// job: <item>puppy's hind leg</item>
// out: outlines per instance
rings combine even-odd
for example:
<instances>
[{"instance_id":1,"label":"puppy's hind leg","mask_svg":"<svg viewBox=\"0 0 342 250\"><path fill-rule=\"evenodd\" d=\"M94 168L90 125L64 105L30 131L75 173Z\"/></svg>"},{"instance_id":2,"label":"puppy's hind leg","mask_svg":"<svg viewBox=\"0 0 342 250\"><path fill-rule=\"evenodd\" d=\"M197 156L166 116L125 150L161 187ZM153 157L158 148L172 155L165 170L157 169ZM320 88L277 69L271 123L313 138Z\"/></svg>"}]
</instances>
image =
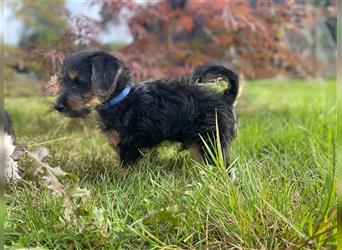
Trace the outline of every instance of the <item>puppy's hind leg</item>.
<instances>
[{"instance_id":1,"label":"puppy's hind leg","mask_svg":"<svg viewBox=\"0 0 342 250\"><path fill-rule=\"evenodd\" d=\"M130 147L126 147L120 144L119 145L119 150L121 165L122 166L126 167L134 163L141 157L141 153L139 149L137 148Z\"/></svg>"},{"instance_id":2,"label":"puppy's hind leg","mask_svg":"<svg viewBox=\"0 0 342 250\"><path fill-rule=\"evenodd\" d=\"M206 160L209 164L214 165L220 164L221 166L221 161L219 155L220 153L222 156L222 164L228 171L230 164L228 150L228 146L222 146L223 143L224 145L222 138L221 141L221 146L219 149L217 145L212 145L216 138L212 137L207 137L205 142L200 149L202 149L202 153Z\"/></svg>"},{"instance_id":3,"label":"puppy's hind leg","mask_svg":"<svg viewBox=\"0 0 342 250\"><path fill-rule=\"evenodd\" d=\"M227 147L226 148L222 148L223 159L225 164L227 174L229 175L234 182L237 178L236 173L236 169L233 165L232 167L229 157L229 151Z\"/></svg>"},{"instance_id":4,"label":"puppy's hind leg","mask_svg":"<svg viewBox=\"0 0 342 250\"><path fill-rule=\"evenodd\" d=\"M190 145L185 145L185 148L191 153L192 157L196 162L200 163L204 163L204 157L203 152L200 145L194 144Z\"/></svg>"},{"instance_id":5,"label":"puppy's hind leg","mask_svg":"<svg viewBox=\"0 0 342 250\"><path fill-rule=\"evenodd\" d=\"M215 160L213 159L212 158L210 154L206 149L206 145L204 143L200 143L202 144L189 144L185 145L185 148L191 153L192 157L195 161L199 163L204 164L208 163L212 165L215 165ZM212 152L214 152L214 149L211 149ZM210 145L209 141L207 144L208 145Z\"/></svg>"}]
</instances>

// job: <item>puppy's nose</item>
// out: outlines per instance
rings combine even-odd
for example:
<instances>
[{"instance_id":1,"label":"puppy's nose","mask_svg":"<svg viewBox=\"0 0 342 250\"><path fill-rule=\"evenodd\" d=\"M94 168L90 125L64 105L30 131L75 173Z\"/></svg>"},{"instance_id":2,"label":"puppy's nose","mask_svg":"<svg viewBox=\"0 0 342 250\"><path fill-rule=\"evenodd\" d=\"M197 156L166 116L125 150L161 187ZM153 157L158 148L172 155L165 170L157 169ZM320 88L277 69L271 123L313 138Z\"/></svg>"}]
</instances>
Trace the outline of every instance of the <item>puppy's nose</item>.
<instances>
[{"instance_id":1,"label":"puppy's nose","mask_svg":"<svg viewBox=\"0 0 342 250\"><path fill-rule=\"evenodd\" d=\"M58 102L58 103L55 104L55 109L60 112L63 112L65 107L63 103Z\"/></svg>"}]
</instances>

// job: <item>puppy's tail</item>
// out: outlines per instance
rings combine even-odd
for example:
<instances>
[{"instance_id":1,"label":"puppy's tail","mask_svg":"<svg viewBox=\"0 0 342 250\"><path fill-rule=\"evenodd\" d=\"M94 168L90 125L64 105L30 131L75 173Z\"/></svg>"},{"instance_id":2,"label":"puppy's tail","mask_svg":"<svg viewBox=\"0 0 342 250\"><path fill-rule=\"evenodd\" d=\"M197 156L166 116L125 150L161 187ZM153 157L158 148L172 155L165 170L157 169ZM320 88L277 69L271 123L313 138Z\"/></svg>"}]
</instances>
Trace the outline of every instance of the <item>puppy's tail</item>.
<instances>
[{"instance_id":1,"label":"puppy's tail","mask_svg":"<svg viewBox=\"0 0 342 250\"><path fill-rule=\"evenodd\" d=\"M238 99L241 94L242 90L243 79L242 75L237 75L236 73L229 69L223 66L219 65L201 65L194 70L191 81L193 84L203 83L204 79L206 79L205 75L214 75L216 79L220 77L217 76L222 76L230 83L229 87L225 90L224 89L224 93L227 97L227 100L229 104L235 106Z\"/></svg>"}]
</instances>

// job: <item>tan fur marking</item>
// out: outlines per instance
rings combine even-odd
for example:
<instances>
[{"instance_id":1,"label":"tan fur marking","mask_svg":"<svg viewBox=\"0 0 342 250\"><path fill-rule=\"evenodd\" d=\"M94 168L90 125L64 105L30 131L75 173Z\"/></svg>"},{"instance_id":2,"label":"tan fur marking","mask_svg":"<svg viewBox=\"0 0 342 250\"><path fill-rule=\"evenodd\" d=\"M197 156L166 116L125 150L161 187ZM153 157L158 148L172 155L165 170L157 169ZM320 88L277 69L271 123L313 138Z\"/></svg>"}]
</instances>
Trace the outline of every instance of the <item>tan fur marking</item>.
<instances>
[{"instance_id":1,"label":"tan fur marking","mask_svg":"<svg viewBox=\"0 0 342 250\"><path fill-rule=\"evenodd\" d=\"M116 77L115 78L111 86L110 87L109 91L107 92L109 93L111 93L109 94L113 93L114 89L116 88L118 79L121 74L123 70L121 66L120 67L117 71Z\"/></svg>"},{"instance_id":2,"label":"tan fur marking","mask_svg":"<svg viewBox=\"0 0 342 250\"><path fill-rule=\"evenodd\" d=\"M239 87L237 96L233 104L233 107L236 107L237 103L239 99L242 94L244 87L245 83L244 78L242 74L240 74L239 77Z\"/></svg>"},{"instance_id":3,"label":"tan fur marking","mask_svg":"<svg viewBox=\"0 0 342 250\"><path fill-rule=\"evenodd\" d=\"M68 98L67 101L67 103L71 110L78 111L82 110L84 107L84 106L83 102L72 99L73 98Z\"/></svg>"},{"instance_id":4,"label":"tan fur marking","mask_svg":"<svg viewBox=\"0 0 342 250\"><path fill-rule=\"evenodd\" d=\"M187 147L188 150L191 154L194 160L199 163L203 163L204 161L203 155L202 155L201 151L198 146L192 145Z\"/></svg>"},{"instance_id":5,"label":"tan fur marking","mask_svg":"<svg viewBox=\"0 0 342 250\"><path fill-rule=\"evenodd\" d=\"M120 140L120 136L118 132L114 130L114 131L109 132L107 135L108 141L111 146L116 150L118 151L118 147L117 145L119 144Z\"/></svg>"},{"instance_id":6,"label":"tan fur marking","mask_svg":"<svg viewBox=\"0 0 342 250\"><path fill-rule=\"evenodd\" d=\"M70 71L69 70L68 75L71 80L75 80L77 78L78 74L78 72L76 71Z\"/></svg>"},{"instance_id":7,"label":"tan fur marking","mask_svg":"<svg viewBox=\"0 0 342 250\"><path fill-rule=\"evenodd\" d=\"M88 107L94 108L100 104L101 104L101 103L100 99L96 96L91 96L89 99L89 100L86 105Z\"/></svg>"},{"instance_id":8,"label":"tan fur marking","mask_svg":"<svg viewBox=\"0 0 342 250\"><path fill-rule=\"evenodd\" d=\"M123 167L123 164L120 158L120 147L119 149L118 145L120 141L120 136L118 132L114 130L107 134L107 138L109 143L111 146L116 152L118 156L116 163L118 165L121 167Z\"/></svg>"},{"instance_id":9,"label":"tan fur marking","mask_svg":"<svg viewBox=\"0 0 342 250\"><path fill-rule=\"evenodd\" d=\"M76 100L71 97L69 97L67 101L68 105L72 110L79 111L85 108L94 108L100 104L101 104L101 100L96 96L94 95L90 95L86 97L85 96L85 100Z\"/></svg>"}]
</instances>

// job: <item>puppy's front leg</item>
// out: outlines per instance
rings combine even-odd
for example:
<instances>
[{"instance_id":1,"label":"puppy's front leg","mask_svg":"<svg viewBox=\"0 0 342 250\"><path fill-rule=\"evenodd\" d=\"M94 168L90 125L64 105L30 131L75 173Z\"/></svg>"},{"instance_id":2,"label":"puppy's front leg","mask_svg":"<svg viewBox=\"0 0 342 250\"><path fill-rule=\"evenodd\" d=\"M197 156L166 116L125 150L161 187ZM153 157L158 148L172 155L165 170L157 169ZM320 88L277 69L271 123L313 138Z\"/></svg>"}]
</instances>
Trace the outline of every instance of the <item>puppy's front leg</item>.
<instances>
[{"instance_id":1,"label":"puppy's front leg","mask_svg":"<svg viewBox=\"0 0 342 250\"><path fill-rule=\"evenodd\" d=\"M129 165L137 161L141 154L140 150L138 148L128 147L125 146L121 144L119 144L119 149L121 164L123 166L127 166L127 164Z\"/></svg>"},{"instance_id":2,"label":"puppy's front leg","mask_svg":"<svg viewBox=\"0 0 342 250\"><path fill-rule=\"evenodd\" d=\"M113 130L109 132L108 131L107 136L109 143L114 149L120 157L120 160L119 165L122 166L127 167L127 165L134 163L141 155L141 154L140 150L136 147L132 146L132 141L136 141L136 138L132 137L131 137L127 135L123 137L117 132L117 131Z\"/></svg>"},{"instance_id":3,"label":"puppy's front leg","mask_svg":"<svg viewBox=\"0 0 342 250\"><path fill-rule=\"evenodd\" d=\"M121 151L119 146L120 140L120 135L117 131L113 130L108 132L107 131L107 136L108 142L110 145L116 152L119 157L120 158L121 156ZM118 159L116 163L120 166L124 165L123 164L121 159L119 159Z\"/></svg>"}]
</instances>

